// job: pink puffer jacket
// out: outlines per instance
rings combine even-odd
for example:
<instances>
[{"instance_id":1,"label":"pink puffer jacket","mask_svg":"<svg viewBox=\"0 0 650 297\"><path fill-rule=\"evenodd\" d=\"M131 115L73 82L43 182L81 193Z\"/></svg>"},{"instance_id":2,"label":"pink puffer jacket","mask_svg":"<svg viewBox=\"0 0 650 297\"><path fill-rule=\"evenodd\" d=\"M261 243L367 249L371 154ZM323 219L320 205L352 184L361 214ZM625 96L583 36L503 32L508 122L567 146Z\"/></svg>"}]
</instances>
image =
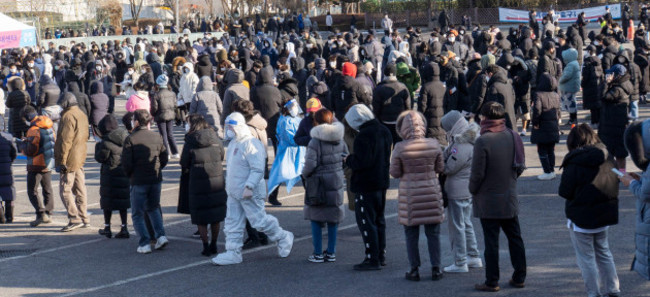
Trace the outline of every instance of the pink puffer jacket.
<instances>
[{"instance_id":1,"label":"pink puffer jacket","mask_svg":"<svg viewBox=\"0 0 650 297\"><path fill-rule=\"evenodd\" d=\"M150 111L151 107L151 105L149 97L147 92L145 91L139 91L135 94L131 95L128 99L125 107L128 113L129 112L133 112L136 110L140 109L144 109L148 111Z\"/></svg>"},{"instance_id":2,"label":"pink puffer jacket","mask_svg":"<svg viewBox=\"0 0 650 297\"><path fill-rule=\"evenodd\" d=\"M396 128L400 137L404 140L396 144L392 156L390 166L390 174L395 178L399 178L398 219L400 224L410 226L442 223L444 219L444 209L441 189L437 175L445 170L442 150L437 140L424 137L426 132L426 121L421 113L414 111L405 111L398 118Z\"/></svg>"}]
</instances>

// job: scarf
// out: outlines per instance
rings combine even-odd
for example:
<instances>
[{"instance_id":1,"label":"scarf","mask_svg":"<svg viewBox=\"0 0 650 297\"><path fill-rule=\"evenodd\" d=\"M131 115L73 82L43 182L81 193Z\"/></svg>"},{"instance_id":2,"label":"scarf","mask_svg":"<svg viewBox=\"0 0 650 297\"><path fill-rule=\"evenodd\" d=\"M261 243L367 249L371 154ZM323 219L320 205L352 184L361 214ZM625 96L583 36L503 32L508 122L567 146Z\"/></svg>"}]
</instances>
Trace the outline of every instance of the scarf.
<instances>
[{"instance_id":1,"label":"scarf","mask_svg":"<svg viewBox=\"0 0 650 297\"><path fill-rule=\"evenodd\" d=\"M525 164L525 154L523 142L521 138L517 133L512 130L507 128L505 124L507 120L503 119L492 120L486 119L480 122L481 129L480 131L481 135L492 132L493 133L502 132L508 130L513 137L515 147L514 148L514 155L513 166L517 171L518 176L526 169Z\"/></svg>"}]
</instances>

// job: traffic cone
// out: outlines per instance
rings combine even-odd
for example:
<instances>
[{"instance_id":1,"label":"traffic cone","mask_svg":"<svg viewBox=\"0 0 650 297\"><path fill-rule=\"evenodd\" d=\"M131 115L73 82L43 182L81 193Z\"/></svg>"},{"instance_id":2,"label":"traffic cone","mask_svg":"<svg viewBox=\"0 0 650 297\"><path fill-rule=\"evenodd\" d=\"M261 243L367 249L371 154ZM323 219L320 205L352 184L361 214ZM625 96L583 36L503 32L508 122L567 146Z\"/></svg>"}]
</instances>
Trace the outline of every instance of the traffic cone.
<instances>
[{"instance_id":1,"label":"traffic cone","mask_svg":"<svg viewBox=\"0 0 650 297\"><path fill-rule=\"evenodd\" d=\"M628 28L627 37L630 41L634 39L634 31L635 33L634 25L634 21L632 20L630 20L630 24Z\"/></svg>"}]
</instances>

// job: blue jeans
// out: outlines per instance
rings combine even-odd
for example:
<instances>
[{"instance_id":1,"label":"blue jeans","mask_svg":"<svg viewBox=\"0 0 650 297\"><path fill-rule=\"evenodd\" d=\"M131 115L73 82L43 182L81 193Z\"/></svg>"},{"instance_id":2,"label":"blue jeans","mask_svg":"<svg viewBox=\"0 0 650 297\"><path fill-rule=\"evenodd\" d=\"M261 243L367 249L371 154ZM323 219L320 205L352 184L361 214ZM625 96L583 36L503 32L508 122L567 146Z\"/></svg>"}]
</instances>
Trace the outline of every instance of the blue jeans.
<instances>
[{"instance_id":1,"label":"blue jeans","mask_svg":"<svg viewBox=\"0 0 650 297\"><path fill-rule=\"evenodd\" d=\"M146 185L135 185L131 186L130 194L132 215L133 227L140 238L139 242L139 246L150 244L151 239L145 224L144 213L146 212L150 220L154 230L155 239L165 235L162 219L162 215L158 209L160 201L161 189L161 183Z\"/></svg>"},{"instance_id":2,"label":"blue jeans","mask_svg":"<svg viewBox=\"0 0 650 297\"><path fill-rule=\"evenodd\" d=\"M638 119L638 114L639 116L638 109L638 101L631 101L629 106L629 110L630 110L629 116L634 120Z\"/></svg>"},{"instance_id":3,"label":"blue jeans","mask_svg":"<svg viewBox=\"0 0 650 297\"><path fill-rule=\"evenodd\" d=\"M312 238L314 249L314 254L319 255L323 253L322 248L322 229L325 223L315 221L311 221L312 234ZM336 254L336 244L337 238L338 224L334 223L327 223L328 233L328 243L327 252L330 254Z\"/></svg>"}]
</instances>

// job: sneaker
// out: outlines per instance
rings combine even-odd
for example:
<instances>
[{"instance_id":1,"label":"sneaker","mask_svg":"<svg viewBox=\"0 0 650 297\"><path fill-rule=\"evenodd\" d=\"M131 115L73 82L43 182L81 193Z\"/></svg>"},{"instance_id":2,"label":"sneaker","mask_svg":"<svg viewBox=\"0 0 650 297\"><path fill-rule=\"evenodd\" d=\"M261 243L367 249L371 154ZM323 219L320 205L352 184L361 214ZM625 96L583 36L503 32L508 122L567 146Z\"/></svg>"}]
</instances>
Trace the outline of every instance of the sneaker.
<instances>
[{"instance_id":1,"label":"sneaker","mask_svg":"<svg viewBox=\"0 0 650 297\"><path fill-rule=\"evenodd\" d=\"M444 272L451 273L465 273L469 272L468 265L469 264L465 264L458 266L455 263L443 268Z\"/></svg>"},{"instance_id":2,"label":"sneaker","mask_svg":"<svg viewBox=\"0 0 650 297\"><path fill-rule=\"evenodd\" d=\"M537 176L537 179L540 180L544 181L553 180L556 176L557 175L553 172L549 173L545 173Z\"/></svg>"},{"instance_id":3,"label":"sneaker","mask_svg":"<svg viewBox=\"0 0 650 297\"><path fill-rule=\"evenodd\" d=\"M155 249L158 250L163 249L169 242L166 236L160 236L157 240L155 245Z\"/></svg>"},{"instance_id":4,"label":"sneaker","mask_svg":"<svg viewBox=\"0 0 650 297\"><path fill-rule=\"evenodd\" d=\"M293 247L294 236L293 232L285 231L286 233L285 237L282 239L278 241L278 253L280 257L284 258L288 257Z\"/></svg>"},{"instance_id":5,"label":"sneaker","mask_svg":"<svg viewBox=\"0 0 650 297\"><path fill-rule=\"evenodd\" d=\"M520 134L521 137L523 137L527 136L527 133L524 129Z\"/></svg>"},{"instance_id":6,"label":"sneaker","mask_svg":"<svg viewBox=\"0 0 650 297\"><path fill-rule=\"evenodd\" d=\"M219 266L238 264L242 262L242 255L240 251L234 251L230 250L223 253L219 254L211 260L214 265L221 265Z\"/></svg>"},{"instance_id":7,"label":"sneaker","mask_svg":"<svg viewBox=\"0 0 650 297\"><path fill-rule=\"evenodd\" d=\"M325 262L325 260L323 254L313 254L309 256L307 260L310 262L315 263L321 263Z\"/></svg>"},{"instance_id":8,"label":"sneaker","mask_svg":"<svg viewBox=\"0 0 650 297\"><path fill-rule=\"evenodd\" d=\"M99 229L98 231L99 235L105 236L110 239L112 237L112 233L110 228L111 227L107 226L103 229Z\"/></svg>"},{"instance_id":9,"label":"sneaker","mask_svg":"<svg viewBox=\"0 0 650 297\"><path fill-rule=\"evenodd\" d=\"M417 267L415 268L413 268L409 271L405 273L405 279L412 281L420 281L420 277L419 272Z\"/></svg>"},{"instance_id":10,"label":"sneaker","mask_svg":"<svg viewBox=\"0 0 650 297\"><path fill-rule=\"evenodd\" d=\"M468 257L467 260L467 264L468 268L482 268L483 266L482 261L480 257Z\"/></svg>"},{"instance_id":11,"label":"sneaker","mask_svg":"<svg viewBox=\"0 0 650 297\"><path fill-rule=\"evenodd\" d=\"M37 217L35 220L30 222L30 226L32 227L36 227L43 223L44 223L42 217Z\"/></svg>"},{"instance_id":12,"label":"sneaker","mask_svg":"<svg viewBox=\"0 0 650 297\"><path fill-rule=\"evenodd\" d=\"M139 246L137 249L137 253L144 254L148 254L152 252L151 247L150 245L145 245L143 246Z\"/></svg>"},{"instance_id":13,"label":"sneaker","mask_svg":"<svg viewBox=\"0 0 650 297\"><path fill-rule=\"evenodd\" d=\"M51 218L49 214L45 213L44 212L42 216L41 219L42 217L42 222L43 224L47 224L51 223Z\"/></svg>"},{"instance_id":14,"label":"sneaker","mask_svg":"<svg viewBox=\"0 0 650 297\"><path fill-rule=\"evenodd\" d=\"M196 232L192 234L192 237L196 238L200 238L200 232L197 230Z\"/></svg>"},{"instance_id":15,"label":"sneaker","mask_svg":"<svg viewBox=\"0 0 650 297\"><path fill-rule=\"evenodd\" d=\"M525 283L524 282L520 283L515 282L513 279L510 279L509 281L509 285L514 288L523 288L525 287Z\"/></svg>"},{"instance_id":16,"label":"sneaker","mask_svg":"<svg viewBox=\"0 0 650 297\"><path fill-rule=\"evenodd\" d=\"M353 268L354 270L359 271L364 271L381 270L381 265L380 267L379 263L372 263L370 259L365 259L364 261L359 264L354 265Z\"/></svg>"},{"instance_id":17,"label":"sneaker","mask_svg":"<svg viewBox=\"0 0 650 297\"><path fill-rule=\"evenodd\" d=\"M176 154L174 154L170 157L173 159L179 159L180 157L178 153Z\"/></svg>"},{"instance_id":18,"label":"sneaker","mask_svg":"<svg viewBox=\"0 0 650 297\"><path fill-rule=\"evenodd\" d=\"M69 232L73 230L77 229L83 226L85 224L81 223L69 223L69 224L62 228L61 231L64 232Z\"/></svg>"},{"instance_id":19,"label":"sneaker","mask_svg":"<svg viewBox=\"0 0 650 297\"><path fill-rule=\"evenodd\" d=\"M331 254L327 251L325 251L324 254L324 258L326 262L335 262L336 260L336 256L335 254Z\"/></svg>"},{"instance_id":20,"label":"sneaker","mask_svg":"<svg viewBox=\"0 0 650 297\"><path fill-rule=\"evenodd\" d=\"M92 226L88 223L83 223L81 227L82 228L87 229L85 228L89 228Z\"/></svg>"},{"instance_id":21,"label":"sneaker","mask_svg":"<svg viewBox=\"0 0 650 297\"><path fill-rule=\"evenodd\" d=\"M486 292L497 292L501 289L500 288L499 286L492 287L487 285L483 283L484 284L476 284L475 287L476 290Z\"/></svg>"},{"instance_id":22,"label":"sneaker","mask_svg":"<svg viewBox=\"0 0 650 297\"><path fill-rule=\"evenodd\" d=\"M131 236L130 235L126 226L122 227L119 233L115 235L115 238L127 239Z\"/></svg>"}]
</instances>

